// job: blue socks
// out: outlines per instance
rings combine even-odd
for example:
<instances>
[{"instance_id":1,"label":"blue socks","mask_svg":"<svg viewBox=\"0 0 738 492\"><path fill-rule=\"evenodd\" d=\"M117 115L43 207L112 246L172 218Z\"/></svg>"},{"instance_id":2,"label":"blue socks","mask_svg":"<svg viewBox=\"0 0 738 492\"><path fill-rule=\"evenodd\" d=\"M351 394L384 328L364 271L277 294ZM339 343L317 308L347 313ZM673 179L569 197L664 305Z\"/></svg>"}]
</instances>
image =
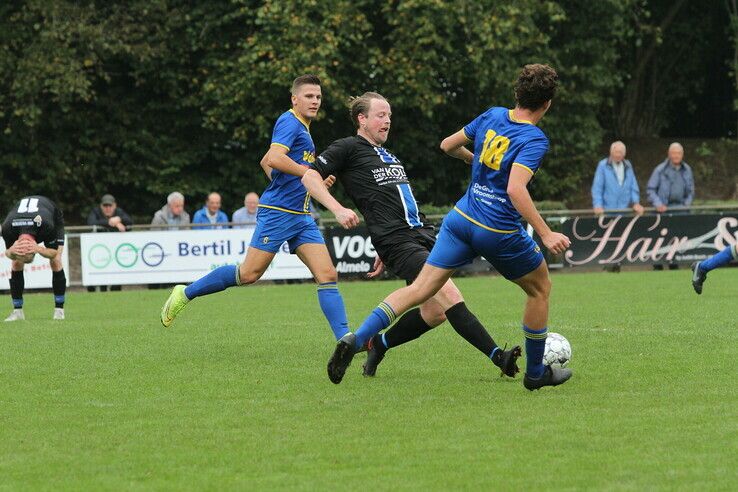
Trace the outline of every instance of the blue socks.
<instances>
[{"instance_id":1,"label":"blue socks","mask_svg":"<svg viewBox=\"0 0 738 492\"><path fill-rule=\"evenodd\" d=\"M731 245L711 257L699 263L699 270L706 273L714 269L725 265L729 263L734 259L738 260L738 253L736 250L737 246Z\"/></svg>"},{"instance_id":2,"label":"blue socks","mask_svg":"<svg viewBox=\"0 0 738 492\"><path fill-rule=\"evenodd\" d=\"M23 298L17 299L13 298L12 300L13 308L16 309L22 309L23 307Z\"/></svg>"},{"instance_id":3,"label":"blue socks","mask_svg":"<svg viewBox=\"0 0 738 492\"><path fill-rule=\"evenodd\" d=\"M222 291L230 287L240 285L240 277L237 265L228 265L217 268L199 279L185 288L185 295L190 300L202 296Z\"/></svg>"},{"instance_id":4,"label":"blue socks","mask_svg":"<svg viewBox=\"0 0 738 492\"><path fill-rule=\"evenodd\" d=\"M535 330L523 325L523 330L525 337L526 363L526 374L530 377L536 379L541 377L544 372L543 358L545 347L545 343L547 336L547 327L540 330Z\"/></svg>"},{"instance_id":5,"label":"blue socks","mask_svg":"<svg viewBox=\"0 0 738 492\"><path fill-rule=\"evenodd\" d=\"M356 339L356 344L357 348L362 347L366 341L382 330L391 325L396 320L396 315L393 309L386 302L381 302L364 321L355 333Z\"/></svg>"},{"instance_id":6,"label":"blue socks","mask_svg":"<svg viewBox=\"0 0 738 492\"><path fill-rule=\"evenodd\" d=\"M325 316L328 321L337 341L349 332L347 317L342 296L338 290L336 282L326 282L318 285L317 291L319 304Z\"/></svg>"}]
</instances>

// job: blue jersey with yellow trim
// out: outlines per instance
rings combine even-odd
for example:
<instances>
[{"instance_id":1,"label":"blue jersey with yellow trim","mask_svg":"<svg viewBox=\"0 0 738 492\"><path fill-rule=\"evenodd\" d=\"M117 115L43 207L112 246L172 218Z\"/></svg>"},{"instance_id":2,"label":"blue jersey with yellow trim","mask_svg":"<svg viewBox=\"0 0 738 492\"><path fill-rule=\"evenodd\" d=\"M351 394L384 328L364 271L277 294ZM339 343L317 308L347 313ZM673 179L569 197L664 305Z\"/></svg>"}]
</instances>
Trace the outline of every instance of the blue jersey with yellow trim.
<instances>
[{"instance_id":1,"label":"blue jersey with yellow trim","mask_svg":"<svg viewBox=\"0 0 738 492\"><path fill-rule=\"evenodd\" d=\"M309 123L298 116L292 109L282 114L278 119L274 127L271 144L286 148L288 151L287 156L298 164L308 167L315 161L315 147L309 132ZM272 168L271 175L271 181L263 193L258 207L270 208L298 214L309 214L310 197L302 183L300 177L284 173Z\"/></svg>"},{"instance_id":2,"label":"blue jersey with yellow trim","mask_svg":"<svg viewBox=\"0 0 738 492\"><path fill-rule=\"evenodd\" d=\"M474 154L472 162L472 177L465 195L456 203L456 209L469 220L494 231L510 233L519 230L521 216L510 201L507 190L510 173L513 166L520 166L533 174L537 171L549 145L548 140L543 131L530 122L514 119L512 110L493 106L462 129L468 139L474 142Z\"/></svg>"}]
</instances>

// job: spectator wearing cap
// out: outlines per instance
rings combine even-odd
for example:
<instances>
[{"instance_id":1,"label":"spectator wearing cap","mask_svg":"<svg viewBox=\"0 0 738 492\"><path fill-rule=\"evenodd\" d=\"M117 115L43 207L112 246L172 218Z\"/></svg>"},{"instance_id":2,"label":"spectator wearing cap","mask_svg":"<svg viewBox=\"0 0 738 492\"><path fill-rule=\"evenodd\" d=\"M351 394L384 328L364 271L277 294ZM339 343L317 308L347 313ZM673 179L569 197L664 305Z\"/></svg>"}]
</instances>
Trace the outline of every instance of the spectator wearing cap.
<instances>
[{"instance_id":1,"label":"spectator wearing cap","mask_svg":"<svg viewBox=\"0 0 738 492\"><path fill-rule=\"evenodd\" d=\"M204 226L192 227L196 229L218 229L227 228L227 226L219 225L218 224L228 223L228 217L221 209L221 198L220 194L216 192L213 192L208 195L206 203L204 207L196 212L195 213L192 222L194 224L205 224Z\"/></svg>"},{"instance_id":2,"label":"spectator wearing cap","mask_svg":"<svg viewBox=\"0 0 738 492\"><path fill-rule=\"evenodd\" d=\"M169 194L167 198L167 203L159 210L155 214L151 223L153 225L168 226L154 229L158 230L163 230L167 229L174 230L179 229L179 226L190 224L190 216L184 209L185 200L183 194L176 191Z\"/></svg>"},{"instance_id":3,"label":"spectator wearing cap","mask_svg":"<svg viewBox=\"0 0 738 492\"><path fill-rule=\"evenodd\" d=\"M105 194L101 199L99 206L93 208L89 214L87 220L87 224L96 227L97 232L124 232L130 229L133 224L131 217L122 209L117 206L115 198L110 194ZM122 290L120 285L112 286L99 286L101 292L109 289L117 291ZM88 286L87 290L91 292L95 291L95 286Z\"/></svg>"},{"instance_id":4,"label":"spectator wearing cap","mask_svg":"<svg viewBox=\"0 0 738 492\"><path fill-rule=\"evenodd\" d=\"M123 232L130 229L133 224L131 217L122 209L117 206L115 198L110 194L105 194L102 198L99 206L93 208L89 214L87 220L87 225L96 226L97 230L101 232Z\"/></svg>"},{"instance_id":5,"label":"spectator wearing cap","mask_svg":"<svg viewBox=\"0 0 738 492\"><path fill-rule=\"evenodd\" d=\"M256 218L258 210L259 196L256 192L250 192L245 195L244 206L234 212L232 218L232 222L244 224L244 225L233 226L235 228L254 229L256 225Z\"/></svg>"}]
</instances>

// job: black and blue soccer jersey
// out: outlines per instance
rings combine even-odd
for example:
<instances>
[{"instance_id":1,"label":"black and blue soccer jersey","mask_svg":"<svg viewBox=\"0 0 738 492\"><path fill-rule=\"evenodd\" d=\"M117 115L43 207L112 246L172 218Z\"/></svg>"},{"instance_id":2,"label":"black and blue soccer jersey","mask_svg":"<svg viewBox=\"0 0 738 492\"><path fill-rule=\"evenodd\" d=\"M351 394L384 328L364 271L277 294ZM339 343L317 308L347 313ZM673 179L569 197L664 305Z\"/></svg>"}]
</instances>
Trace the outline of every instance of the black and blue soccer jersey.
<instances>
[{"instance_id":1,"label":"black and blue soccer jersey","mask_svg":"<svg viewBox=\"0 0 738 492\"><path fill-rule=\"evenodd\" d=\"M287 156L298 164L308 167L315 161L315 147L309 131L309 123L298 116L292 109L281 115L275 124L271 144L282 147L288 150ZM273 169L271 173L271 181L263 193L260 199L259 207L279 210L290 213L309 214L310 198L299 177Z\"/></svg>"},{"instance_id":2,"label":"black and blue soccer jersey","mask_svg":"<svg viewBox=\"0 0 738 492\"><path fill-rule=\"evenodd\" d=\"M364 138L357 135L335 141L319 155L313 166L324 178L332 174L338 179L363 216L375 244L396 231L422 227L421 215L405 170L400 160L386 149L373 145Z\"/></svg>"},{"instance_id":3,"label":"black and blue soccer jersey","mask_svg":"<svg viewBox=\"0 0 738 492\"><path fill-rule=\"evenodd\" d=\"M463 128L464 133L474 144L474 154L472 162L472 177L466 193L456 204L456 208L464 217L478 225L496 232L513 233L520 229L520 215L511 202L507 193L507 189L510 173L513 166L519 166L532 174L536 172L549 146L549 142L543 131L530 122L513 119L512 109L493 107L483 113Z\"/></svg>"},{"instance_id":4,"label":"black and blue soccer jersey","mask_svg":"<svg viewBox=\"0 0 738 492\"><path fill-rule=\"evenodd\" d=\"M13 207L4 220L1 233L7 249L18 239L21 234L30 234L34 236L37 243L43 242L46 248L55 249L64 245L65 237L63 214L53 201L45 197L37 195L21 198Z\"/></svg>"}]
</instances>

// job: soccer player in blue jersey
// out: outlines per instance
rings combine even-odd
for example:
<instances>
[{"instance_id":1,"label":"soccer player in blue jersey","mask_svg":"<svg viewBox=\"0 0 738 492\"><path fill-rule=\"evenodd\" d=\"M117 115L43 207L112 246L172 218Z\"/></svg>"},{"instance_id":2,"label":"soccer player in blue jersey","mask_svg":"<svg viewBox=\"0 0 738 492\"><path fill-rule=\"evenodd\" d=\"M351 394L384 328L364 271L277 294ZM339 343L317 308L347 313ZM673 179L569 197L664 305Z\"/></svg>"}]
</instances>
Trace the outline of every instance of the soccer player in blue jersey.
<instances>
[{"instance_id":1,"label":"soccer player in blue jersey","mask_svg":"<svg viewBox=\"0 0 738 492\"><path fill-rule=\"evenodd\" d=\"M337 274L321 234L309 211L310 197L300 179L315 159L315 148L310 133L310 123L316 116L321 104L322 96L319 77L312 75L303 75L294 80L291 91L292 108L281 115L275 124L270 148L262 162L262 167L267 166L270 183L262 195L257 216L257 225L244 261L239 265L230 265L217 268L188 286L177 284L161 310L161 322L166 327L170 326L179 312L193 299L224 290L229 287L255 283L262 276L283 243L287 242L291 253L297 254L300 259L310 270L318 284L318 301L337 340L349 331L343 300L337 288ZM351 209L339 209L335 214L339 223L346 228L356 226L360 220ZM330 183L335 179L330 177L326 180Z\"/></svg>"},{"instance_id":2,"label":"soccer player in blue jersey","mask_svg":"<svg viewBox=\"0 0 738 492\"><path fill-rule=\"evenodd\" d=\"M692 267L693 274L692 281L693 288L697 294L701 294L703 289L703 285L707 278L707 273L716 268L726 265L732 261L738 261L738 244L733 244L707 259L693 264Z\"/></svg>"},{"instance_id":3,"label":"soccer player in blue jersey","mask_svg":"<svg viewBox=\"0 0 738 492\"><path fill-rule=\"evenodd\" d=\"M536 209L527 189L527 184L538 169L548 147L548 139L536 125L550 107L558 82L556 71L547 65L534 64L523 67L515 85L516 107L512 109L493 107L481 114L461 130L446 138L440 145L443 151L472 165L472 178L466 193L445 218L436 243L415 282L389 295L365 320L355 333L348 333L338 343L328 365L329 378L335 382L341 380L357 349L369 338L388 326L403 312L428 300L446 283L456 269L482 255L506 278L518 284L528 294L523 319L527 365L523 384L529 390L562 384L571 377L571 369L543 366L551 284L546 264L539 248L521 226L521 216L533 227L549 250L559 255L569 247L569 240L565 235L551 231ZM470 143L474 145L474 153L464 147Z\"/></svg>"}]
</instances>

